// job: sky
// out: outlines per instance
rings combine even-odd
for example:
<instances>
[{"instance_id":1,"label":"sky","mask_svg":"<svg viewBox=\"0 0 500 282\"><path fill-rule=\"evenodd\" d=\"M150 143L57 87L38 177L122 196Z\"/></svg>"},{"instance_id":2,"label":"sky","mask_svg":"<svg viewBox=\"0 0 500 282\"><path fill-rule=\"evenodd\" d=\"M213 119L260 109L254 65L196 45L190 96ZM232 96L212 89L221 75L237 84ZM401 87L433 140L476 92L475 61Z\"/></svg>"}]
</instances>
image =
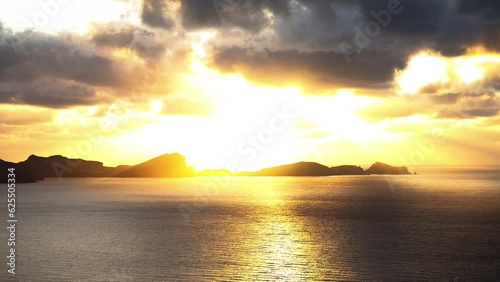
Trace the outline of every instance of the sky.
<instances>
[{"instance_id":1,"label":"sky","mask_svg":"<svg viewBox=\"0 0 500 282\"><path fill-rule=\"evenodd\" d=\"M42 156L57 155L101 161L106 165L136 164L165 153L178 152L196 169L221 168L248 170L299 161L314 161L330 166L344 164L368 165L377 161L412 167L420 165L500 165L500 1L436 0L253 0L90 0L24 0L1 3L0 13L0 159L17 162L33 154Z\"/></svg>"}]
</instances>

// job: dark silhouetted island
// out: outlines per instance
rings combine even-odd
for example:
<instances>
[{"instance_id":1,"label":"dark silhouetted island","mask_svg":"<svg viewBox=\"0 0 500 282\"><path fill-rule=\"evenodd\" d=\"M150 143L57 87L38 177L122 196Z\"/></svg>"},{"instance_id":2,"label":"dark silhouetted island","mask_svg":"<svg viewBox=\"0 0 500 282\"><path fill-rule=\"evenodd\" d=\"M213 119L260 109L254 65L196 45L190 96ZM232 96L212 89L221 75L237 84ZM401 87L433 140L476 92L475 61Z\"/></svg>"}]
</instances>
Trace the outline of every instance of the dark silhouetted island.
<instances>
[{"instance_id":1,"label":"dark silhouetted island","mask_svg":"<svg viewBox=\"0 0 500 282\"><path fill-rule=\"evenodd\" d=\"M297 163L291 164L273 167L262 169L256 172L250 172L249 175L262 176L326 176L330 175L330 169L326 166L313 162L299 162Z\"/></svg>"},{"instance_id":2,"label":"dark silhouetted island","mask_svg":"<svg viewBox=\"0 0 500 282\"><path fill-rule=\"evenodd\" d=\"M191 177L196 175L192 167L186 165L185 157L177 153L171 154L165 154L140 164L134 166L129 169L124 171L115 176L120 177L145 177L158 178L181 177Z\"/></svg>"},{"instance_id":3,"label":"dark silhouetted island","mask_svg":"<svg viewBox=\"0 0 500 282\"><path fill-rule=\"evenodd\" d=\"M0 183L7 183L8 181L8 174L11 173L7 170L14 167L15 178L15 182L18 183L31 183L41 179L37 179L30 174L25 168L21 168L19 164L14 163L1 160L0 161L0 171L1 169L0 178Z\"/></svg>"},{"instance_id":4,"label":"dark silhouetted island","mask_svg":"<svg viewBox=\"0 0 500 282\"><path fill-rule=\"evenodd\" d=\"M7 168L15 168L16 183L29 183L49 177L63 178L68 177L121 177L156 178L233 175L234 176L325 176L348 175L387 174L411 174L405 166L397 167L377 162L365 171L360 166L348 165L329 167L313 162L302 162L266 168L257 171L241 172L233 172L223 169L209 169L198 172L186 164L185 157L177 153L162 155L150 160L133 166L123 165L115 167L105 167L102 162L79 159L73 159L58 155L47 157L42 157L34 155L29 156L25 161L14 163L0 160L0 169L5 172L0 174L0 183L7 183Z\"/></svg>"},{"instance_id":5,"label":"dark silhouetted island","mask_svg":"<svg viewBox=\"0 0 500 282\"><path fill-rule=\"evenodd\" d=\"M361 167L352 165L344 165L340 166L332 167L330 169L330 175L365 175L366 173Z\"/></svg>"},{"instance_id":6,"label":"dark silhouetted island","mask_svg":"<svg viewBox=\"0 0 500 282\"><path fill-rule=\"evenodd\" d=\"M19 163L20 169L22 171L26 170L30 174L36 179L40 180L46 177L111 177L131 167L129 166L105 167L102 162L94 161L89 161L81 159L72 159L58 155L47 157L40 157L35 155L31 155L24 161Z\"/></svg>"},{"instance_id":7,"label":"dark silhouetted island","mask_svg":"<svg viewBox=\"0 0 500 282\"><path fill-rule=\"evenodd\" d=\"M312 162L299 162L297 163L267 168L266 168L253 172L238 172L232 175L257 176L324 176L347 175L357 175L380 174L410 174L406 167L396 167L378 162L372 165L369 170L365 171L361 167L352 165L342 165L328 168L328 167L318 163Z\"/></svg>"},{"instance_id":8,"label":"dark silhouetted island","mask_svg":"<svg viewBox=\"0 0 500 282\"><path fill-rule=\"evenodd\" d=\"M367 174L411 174L408 170L408 168L404 166L397 167L386 164L380 162L376 162L368 169L366 171Z\"/></svg>"},{"instance_id":9,"label":"dark silhouetted island","mask_svg":"<svg viewBox=\"0 0 500 282\"><path fill-rule=\"evenodd\" d=\"M198 176L218 176L222 175L245 176L323 176L346 175L365 175L367 174L361 167L352 165L346 165L331 167L329 168L321 164L313 162L298 162L296 163L290 164L266 168L256 171L231 172L231 171L224 169L209 169L203 170L197 173Z\"/></svg>"}]
</instances>

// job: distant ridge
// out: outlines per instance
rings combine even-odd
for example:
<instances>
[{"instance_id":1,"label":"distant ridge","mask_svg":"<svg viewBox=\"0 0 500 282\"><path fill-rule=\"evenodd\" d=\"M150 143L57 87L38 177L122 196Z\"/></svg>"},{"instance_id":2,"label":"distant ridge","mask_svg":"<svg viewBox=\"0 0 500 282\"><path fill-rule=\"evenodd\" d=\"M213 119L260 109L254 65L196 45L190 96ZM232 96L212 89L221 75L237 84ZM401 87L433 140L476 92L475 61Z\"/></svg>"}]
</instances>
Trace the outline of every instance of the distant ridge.
<instances>
[{"instance_id":1,"label":"distant ridge","mask_svg":"<svg viewBox=\"0 0 500 282\"><path fill-rule=\"evenodd\" d=\"M266 168L257 171L249 172L233 172L223 169L211 169L198 172L197 175L202 176L235 175L233 176L325 176L348 175L358 175L381 174L411 174L405 166L397 167L378 162L374 164L366 171L361 167L353 165L344 165L332 167L328 167L318 163L312 162L298 162L296 163Z\"/></svg>"},{"instance_id":2,"label":"distant ridge","mask_svg":"<svg viewBox=\"0 0 500 282\"><path fill-rule=\"evenodd\" d=\"M24 161L17 163L7 162L0 159L0 168L4 173L0 173L0 183L7 183L7 168L15 168L16 179L16 183L29 183L49 177L59 177L63 178L78 177L179 177L194 176L194 170L186 165L184 157L179 154L175 153L173 154L166 154L135 166L122 165L115 167L105 167L102 162L77 159L73 159L58 155L46 157L40 157L35 155L31 155Z\"/></svg>"},{"instance_id":3,"label":"distant ridge","mask_svg":"<svg viewBox=\"0 0 500 282\"><path fill-rule=\"evenodd\" d=\"M148 178L160 178L229 175L240 176L322 176L345 175L386 174L410 174L406 166L397 167L379 162L374 163L366 172L360 166L348 165L330 167L314 162L300 162L267 168L251 172L232 172L222 169L216 169L204 170L196 173L193 168L186 164L185 157L177 153L162 155L142 163L133 166L123 165L115 167L105 167L102 162L79 159L73 159L58 155L43 157L31 155L24 161L17 163L0 160L0 169L5 173L0 173L0 183L7 183L7 168L15 168L16 183L29 183L49 177L125 177Z\"/></svg>"},{"instance_id":4,"label":"distant ridge","mask_svg":"<svg viewBox=\"0 0 500 282\"><path fill-rule=\"evenodd\" d=\"M140 164L134 166L129 169L122 172L116 175L118 177L152 177L156 178L179 177L186 177L195 176L193 168L186 165L185 157L177 153L171 154L165 154Z\"/></svg>"},{"instance_id":5,"label":"distant ridge","mask_svg":"<svg viewBox=\"0 0 500 282\"><path fill-rule=\"evenodd\" d=\"M255 175L260 176L326 176L330 175L330 169L326 166L313 162L300 162L291 164L273 167L263 169L255 173Z\"/></svg>"},{"instance_id":6,"label":"distant ridge","mask_svg":"<svg viewBox=\"0 0 500 282\"><path fill-rule=\"evenodd\" d=\"M15 179L16 183L29 183L36 182L36 180L40 180L34 177L25 169L21 169L19 164L14 163L5 161L4 160L0 160L0 183L7 183L8 181L8 174L11 173L7 170L14 167Z\"/></svg>"},{"instance_id":7,"label":"distant ridge","mask_svg":"<svg viewBox=\"0 0 500 282\"><path fill-rule=\"evenodd\" d=\"M106 177L113 176L126 169L130 168L130 166L105 167L102 162L79 159L73 159L58 155L47 157L41 157L34 155L30 155L27 160L19 163L21 170L26 169L31 175L37 179L42 179L46 177Z\"/></svg>"},{"instance_id":8,"label":"distant ridge","mask_svg":"<svg viewBox=\"0 0 500 282\"><path fill-rule=\"evenodd\" d=\"M330 169L331 175L363 175L367 173L361 168L362 167L351 165L343 165L341 166L331 167Z\"/></svg>"},{"instance_id":9,"label":"distant ridge","mask_svg":"<svg viewBox=\"0 0 500 282\"><path fill-rule=\"evenodd\" d=\"M408 170L408 168L404 166L399 167L391 166L387 164L379 162L376 162L368 169L366 171L367 174L411 174Z\"/></svg>"}]
</instances>

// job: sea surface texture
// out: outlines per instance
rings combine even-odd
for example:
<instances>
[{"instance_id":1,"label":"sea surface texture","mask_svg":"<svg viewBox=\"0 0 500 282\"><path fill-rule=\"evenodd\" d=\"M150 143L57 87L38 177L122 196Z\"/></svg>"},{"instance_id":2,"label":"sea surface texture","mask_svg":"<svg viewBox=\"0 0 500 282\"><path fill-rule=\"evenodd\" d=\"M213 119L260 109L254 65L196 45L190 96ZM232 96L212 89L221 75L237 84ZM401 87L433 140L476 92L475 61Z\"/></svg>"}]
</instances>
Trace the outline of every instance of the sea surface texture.
<instances>
[{"instance_id":1,"label":"sea surface texture","mask_svg":"<svg viewBox=\"0 0 500 282\"><path fill-rule=\"evenodd\" d=\"M500 167L429 167L414 175L384 176L286 177L217 177L174 179L120 179L116 178L50 179L32 184L17 184L17 261L15 277L7 272L7 229L1 227L0 246L4 271L0 275L1 281L306 281L332 281L345 280L368 281L500 281ZM0 198L6 208L6 187ZM7 227L7 209L0 217Z\"/></svg>"}]
</instances>

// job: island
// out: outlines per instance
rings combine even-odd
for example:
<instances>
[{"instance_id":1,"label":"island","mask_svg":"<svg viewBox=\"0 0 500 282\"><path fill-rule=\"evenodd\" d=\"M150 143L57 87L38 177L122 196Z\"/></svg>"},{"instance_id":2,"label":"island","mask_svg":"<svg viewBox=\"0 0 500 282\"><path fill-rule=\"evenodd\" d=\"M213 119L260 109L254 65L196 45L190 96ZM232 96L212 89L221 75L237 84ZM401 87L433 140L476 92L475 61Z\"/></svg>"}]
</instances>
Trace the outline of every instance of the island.
<instances>
[{"instance_id":1,"label":"island","mask_svg":"<svg viewBox=\"0 0 500 282\"><path fill-rule=\"evenodd\" d=\"M375 162L370 168L366 170L366 174L411 174L408 170L408 168L404 166L397 167L391 166L387 164L379 162Z\"/></svg>"},{"instance_id":2,"label":"island","mask_svg":"<svg viewBox=\"0 0 500 282\"><path fill-rule=\"evenodd\" d=\"M350 165L343 165L330 167L314 162L300 162L266 168L256 171L233 172L223 169L209 169L196 172L192 167L187 165L185 157L176 153L162 155L152 159L136 165L122 165L114 167L104 166L102 162L70 158L59 155L44 157L30 155L26 160L16 163L0 160L0 169L6 173L0 173L0 183L7 183L8 179L7 169L14 168L16 176L16 183L30 183L47 178L95 177L152 178L169 178L225 175L238 176L329 176L352 175L389 174L411 174L405 166L398 167L379 162L375 163L365 171L360 166Z\"/></svg>"}]
</instances>

